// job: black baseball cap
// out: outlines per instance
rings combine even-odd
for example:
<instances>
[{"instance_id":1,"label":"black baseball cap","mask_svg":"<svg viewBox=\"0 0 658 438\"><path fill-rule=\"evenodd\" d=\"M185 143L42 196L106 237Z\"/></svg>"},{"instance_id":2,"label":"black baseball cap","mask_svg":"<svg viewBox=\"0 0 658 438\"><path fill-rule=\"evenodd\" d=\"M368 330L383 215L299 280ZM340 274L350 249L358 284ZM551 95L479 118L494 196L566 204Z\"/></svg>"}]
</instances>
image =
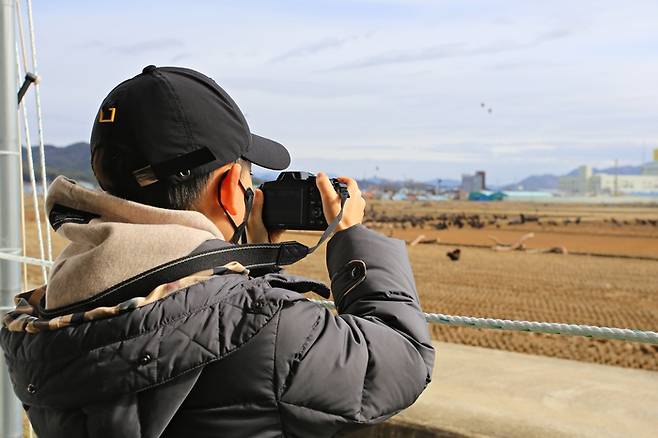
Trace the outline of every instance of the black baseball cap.
<instances>
[{"instance_id":1,"label":"black baseball cap","mask_svg":"<svg viewBox=\"0 0 658 438\"><path fill-rule=\"evenodd\" d=\"M286 148L279 143L251 133L245 118L235 102L214 80L194 70L178 67L158 67L150 64L138 75L121 83L111 91L102 103L94 122L91 137L92 167L101 186L107 190L118 182L108 180L94 158L95 153L102 149L103 153L118 154L129 154L134 168L126 169L124 174L118 177L127 179L118 184L124 187L131 186L136 190L164 180L174 184L194 176L206 174L217 168L241 158L260 166L274 170L284 170L290 163L290 157Z\"/></svg>"}]
</instances>

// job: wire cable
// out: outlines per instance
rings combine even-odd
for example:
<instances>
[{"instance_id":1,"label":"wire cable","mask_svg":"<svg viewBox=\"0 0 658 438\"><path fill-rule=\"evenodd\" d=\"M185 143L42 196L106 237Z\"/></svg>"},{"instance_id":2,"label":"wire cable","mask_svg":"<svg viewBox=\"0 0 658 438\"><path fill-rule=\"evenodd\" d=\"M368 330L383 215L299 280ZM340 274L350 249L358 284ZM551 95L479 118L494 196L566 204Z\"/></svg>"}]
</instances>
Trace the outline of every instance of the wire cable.
<instances>
[{"instance_id":1,"label":"wire cable","mask_svg":"<svg viewBox=\"0 0 658 438\"><path fill-rule=\"evenodd\" d=\"M43 129L43 122L40 91L40 77L38 73L36 41L32 9L32 0L27 0L28 25L29 29L32 64L32 73L38 77L37 81L34 84L34 90L37 122L40 165L43 204L42 205L46 232L48 260L53 261L51 231L47 222L48 214L46 204L46 190L48 186L45 159L45 147Z\"/></svg>"},{"instance_id":2,"label":"wire cable","mask_svg":"<svg viewBox=\"0 0 658 438\"><path fill-rule=\"evenodd\" d=\"M649 331L573 324L502 319L447 315L438 313L424 313L427 322L455 326L529 332L591 337L592 338L613 339L654 344L658 344L658 332ZM310 300L318 304L331 309L335 309L334 301L324 300Z\"/></svg>"}]
</instances>

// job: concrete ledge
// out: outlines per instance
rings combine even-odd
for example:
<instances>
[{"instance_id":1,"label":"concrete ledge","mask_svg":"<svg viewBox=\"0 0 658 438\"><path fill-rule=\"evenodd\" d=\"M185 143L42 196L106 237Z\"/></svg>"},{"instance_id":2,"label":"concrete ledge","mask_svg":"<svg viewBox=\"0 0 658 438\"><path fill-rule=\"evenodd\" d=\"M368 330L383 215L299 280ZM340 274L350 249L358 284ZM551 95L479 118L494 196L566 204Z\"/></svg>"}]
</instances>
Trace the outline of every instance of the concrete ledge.
<instances>
[{"instance_id":1,"label":"concrete ledge","mask_svg":"<svg viewBox=\"0 0 658 438\"><path fill-rule=\"evenodd\" d=\"M436 342L437 359L431 384L412 407L383 424L348 436L371 437L546 437L656 437L658 432L658 373L480 348Z\"/></svg>"}]
</instances>

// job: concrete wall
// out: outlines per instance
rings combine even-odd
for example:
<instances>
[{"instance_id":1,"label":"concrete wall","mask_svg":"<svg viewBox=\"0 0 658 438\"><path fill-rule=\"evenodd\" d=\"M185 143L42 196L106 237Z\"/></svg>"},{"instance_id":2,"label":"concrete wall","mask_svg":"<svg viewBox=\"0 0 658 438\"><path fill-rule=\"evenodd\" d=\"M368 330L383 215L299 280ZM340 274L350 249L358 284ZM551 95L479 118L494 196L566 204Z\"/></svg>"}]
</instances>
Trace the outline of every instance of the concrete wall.
<instances>
[{"instance_id":1,"label":"concrete wall","mask_svg":"<svg viewBox=\"0 0 658 438\"><path fill-rule=\"evenodd\" d=\"M658 422L658 373L654 372L587 363L434 341L437 357L431 383L415 404L382 425L347 436L358 437L409 437L546 438L616 438L620 437L655 438Z\"/></svg>"}]
</instances>

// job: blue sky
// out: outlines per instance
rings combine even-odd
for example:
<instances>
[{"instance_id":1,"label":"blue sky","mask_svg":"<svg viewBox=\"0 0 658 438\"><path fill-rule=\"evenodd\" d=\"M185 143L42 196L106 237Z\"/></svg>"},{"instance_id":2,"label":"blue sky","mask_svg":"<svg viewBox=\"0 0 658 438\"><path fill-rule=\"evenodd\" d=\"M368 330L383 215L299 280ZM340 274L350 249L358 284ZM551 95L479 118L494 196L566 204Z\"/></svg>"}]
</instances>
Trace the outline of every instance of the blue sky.
<instances>
[{"instance_id":1,"label":"blue sky","mask_svg":"<svg viewBox=\"0 0 658 438\"><path fill-rule=\"evenodd\" d=\"M533 173L563 173L583 163L610 167L616 158L622 164L639 164L658 143L658 1L478 1L380 0L241 2L199 1L127 1L98 2L34 0L46 141L60 146L89 138L91 122L103 97L119 82L140 72L144 65L179 65L195 68L212 77L234 97L246 115L253 132L279 140L291 150L294 167L364 176L404 177L417 179L452 178L484 168L493 183L511 182Z\"/></svg>"}]
</instances>

